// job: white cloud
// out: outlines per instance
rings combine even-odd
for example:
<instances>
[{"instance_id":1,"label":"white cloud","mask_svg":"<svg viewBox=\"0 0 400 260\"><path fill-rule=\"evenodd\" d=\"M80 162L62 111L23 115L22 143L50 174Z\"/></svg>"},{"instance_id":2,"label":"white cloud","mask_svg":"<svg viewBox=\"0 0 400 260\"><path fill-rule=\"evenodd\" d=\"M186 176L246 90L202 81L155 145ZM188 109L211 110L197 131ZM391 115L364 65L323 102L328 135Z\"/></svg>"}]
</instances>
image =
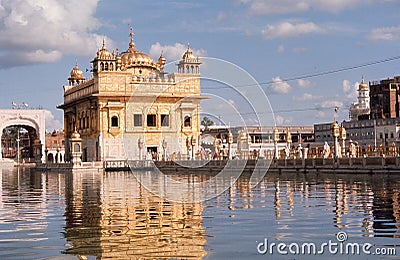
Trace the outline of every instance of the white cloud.
<instances>
[{"instance_id":1,"label":"white cloud","mask_svg":"<svg viewBox=\"0 0 400 260\"><path fill-rule=\"evenodd\" d=\"M278 1L272 0L257 0L252 3L250 7L250 11L252 14L263 15L276 14L280 14L296 12L307 11L309 8L308 4L304 1L282 0Z\"/></svg>"},{"instance_id":2,"label":"white cloud","mask_svg":"<svg viewBox=\"0 0 400 260\"><path fill-rule=\"evenodd\" d=\"M296 101L307 101L318 100L322 98L321 96L316 96L309 93L303 93L302 95L298 96L293 96L293 100Z\"/></svg>"},{"instance_id":3,"label":"white cloud","mask_svg":"<svg viewBox=\"0 0 400 260\"><path fill-rule=\"evenodd\" d=\"M368 4L375 3L379 4L380 1L374 0L312 0L278 0L280 1L272 0L255 0L251 2L249 11L253 14L260 15L271 15L304 12L314 10L318 10L335 13L344 10L354 8L360 5L364 5ZM249 2L250 1L246 1L245 4Z\"/></svg>"},{"instance_id":4,"label":"white cloud","mask_svg":"<svg viewBox=\"0 0 400 260\"><path fill-rule=\"evenodd\" d=\"M355 84L351 84L350 81L346 80L343 80L342 87L343 93L345 94L346 98L350 99L350 100L354 101L357 99L358 93L358 91L357 93L359 83L357 81Z\"/></svg>"},{"instance_id":5,"label":"white cloud","mask_svg":"<svg viewBox=\"0 0 400 260\"><path fill-rule=\"evenodd\" d=\"M59 130L64 129L63 123L54 116L51 111L47 110L45 110L45 124L46 130L47 132L51 132L54 130Z\"/></svg>"},{"instance_id":6,"label":"white cloud","mask_svg":"<svg viewBox=\"0 0 400 260\"><path fill-rule=\"evenodd\" d=\"M311 81L303 79L298 79L297 81L297 85L301 88L309 88L314 86L314 85Z\"/></svg>"},{"instance_id":7,"label":"white cloud","mask_svg":"<svg viewBox=\"0 0 400 260\"><path fill-rule=\"evenodd\" d=\"M323 29L314 23L310 22L307 23L303 23L293 24L289 22L282 22L282 23L275 25L267 25L266 28L261 31L261 33L264 39L269 40L280 38L290 38L297 37L301 35L313 33L323 33L325 29Z\"/></svg>"},{"instance_id":8,"label":"white cloud","mask_svg":"<svg viewBox=\"0 0 400 260\"><path fill-rule=\"evenodd\" d=\"M285 118L282 116L279 115L275 116L275 118L276 125L278 125L278 126L290 124L292 121L292 119L290 118Z\"/></svg>"},{"instance_id":9,"label":"white cloud","mask_svg":"<svg viewBox=\"0 0 400 260\"><path fill-rule=\"evenodd\" d=\"M154 43L156 44L151 45L149 52L149 55L156 59L160 56L161 52L163 52L163 56L168 60L166 61L171 61L180 60L187 49L187 45L185 45L181 43L176 43L173 45L162 45L158 42ZM196 56L202 57L207 56L207 52L203 49L195 49L191 48L192 52Z\"/></svg>"},{"instance_id":10,"label":"white cloud","mask_svg":"<svg viewBox=\"0 0 400 260\"><path fill-rule=\"evenodd\" d=\"M381 28L377 28L372 30L369 34L367 38L372 41L390 41L399 40L400 38L400 27L385 27Z\"/></svg>"},{"instance_id":11,"label":"white cloud","mask_svg":"<svg viewBox=\"0 0 400 260\"><path fill-rule=\"evenodd\" d=\"M5 0L0 2L0 67L10 67L38 63L54 62L60 59L64 53L65 54L84 56L94 55L98 47L101 43L103 36L96 34L95 31L101 26L101 22L94 17L95 12L98 4L98 0L71 0L67 1L61 0ZM106 38L109 47L113 43ZM12 61L12 57L17 57L13 60Z\"/></svg>"},{"instance_id":12,"label":"white cloud","mask_svg":"<svg viewBox=\"0 0 400 260\"><path fill-rule=\"evenodd\" d=\"M332 112L334 108L337 107L340 109L344 107L344 103L340 101L334 100L326 100L321 103L317 105L318 107L327 109L330 108L332 109Z\"/></svg>"},{"instance_id":13,"label":"white cloud","mask_svg":"<svg viewBox=\"0 0 400 260\"><path fill-rule=\"evenodd\" d=\"M291 89L291 86L286 81L282 81L280 77L279 76L272 78L272 82L273 82L270 87L271 91L271 93L278 94L284 94L288 93Z\"/></svg>"},{"instance_id":14,"label":"white cloud","mask_svg":"<svg viewBox=\"0 0 400 260\"><path fill-rule=\"evenodd\" d=\"M280 53L284 53L285 52L285 48L284 45L279 45L277 49L277 52Z\"/></svg>"}]
</instances>

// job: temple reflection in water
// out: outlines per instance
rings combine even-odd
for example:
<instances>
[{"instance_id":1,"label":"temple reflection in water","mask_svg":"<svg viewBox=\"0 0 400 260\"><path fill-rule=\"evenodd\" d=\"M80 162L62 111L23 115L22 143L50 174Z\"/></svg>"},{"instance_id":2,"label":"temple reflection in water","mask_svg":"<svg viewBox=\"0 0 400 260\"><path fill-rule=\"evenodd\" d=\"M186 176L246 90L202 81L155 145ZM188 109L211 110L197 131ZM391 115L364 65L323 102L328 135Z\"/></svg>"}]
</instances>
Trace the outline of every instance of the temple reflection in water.
<instances>
[{"instance_id":1,"label":"temple reflection in water","mask_svg":"<svg viewBox=\"0 0 400 260\"><path fill-rule=\"evenodd\" d=\"M132 173L112 172L104 175L90 174L76 174L66 176L66 222L65 235L71 247L64 252L83 258L90 256L95 256L99 258L116 258L120 259L129 258L201 258L207 254L204 248L206 242L205 235L202 225L202 203L183 204L167 201L150 193L133 177Z\"/></svg>"},{"instance_id":2,"label":"temple reflection in water","mask_svg":"<svg viewBox=\"0 0 400 260\"><path fill-rule=\"evenodd\" d=\"M146 258L150 259L169 258L201 258L205 255L216 258L233 249L231 256L241 252L244 259L250 258L256 240L263 236L275 241L308 241L313 238L317 244L333 238L338 230L345 231L353 241L376 244L382 243L397 245L400 237L400 176L388 175L322 174L267 174L261 183L254 188L249 187L249 176L243 176L226 192L212 199L199 203L187 203L183 204L167 201L148 192L136 179L132 173L116 172L101 174L68 174L31 172L27 169L16 170L2 169L0 175L0 259L32 258L37 259L53 259L59 257L60 252L82 259L89 258ZM206 180L209 176L196 176L189 174L174 174L174 179L188 182ZM143 172L148 178L155 179L150 173ZM225 185L216 181L215 185Z\"/></svg>"}]
</instances>

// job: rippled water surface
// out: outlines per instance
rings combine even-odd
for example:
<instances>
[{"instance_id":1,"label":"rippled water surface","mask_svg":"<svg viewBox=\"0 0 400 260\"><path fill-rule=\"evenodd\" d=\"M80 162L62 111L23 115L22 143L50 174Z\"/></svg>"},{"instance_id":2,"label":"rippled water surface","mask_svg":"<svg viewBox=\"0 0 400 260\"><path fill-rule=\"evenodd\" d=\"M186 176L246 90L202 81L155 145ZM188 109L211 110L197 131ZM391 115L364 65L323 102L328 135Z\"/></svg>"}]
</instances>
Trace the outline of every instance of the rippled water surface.
<instances>
[{"instance_id":1,"label":"rippled water surface","mask_svg":"<svg viewBox=\"0 0 400 260\"><path fill-rule=\"evenodd\" d=\"M32 172L28 169L2 169L0 173L0 259L82 259L86 258L149 259L172 258L240 259L261 258L305 259L338 258L398 259L400 252L400 176L377 175L333 174L269 174L254 188L249 187L249 176L243 176L229 189L212 199L187 203L168 201L148 191L138 180L150 179L155 186L165 190L163 180L149 172L133 173L125 172L64 174ZM371 244L374 248L395 248L398 256L356 255L332 254L325 250L323 255L297 254L280 255L276 250L272 253L268 251L262 256L257 249L260 243L270 243L299 244L311 242L318 246L329 241L338 242L336 234L341 231L346 233L348 239L343 243ZM211 178L207 176L184 174L174 174L173 179L189 184ZM213 187L230 183L233 179L218 179Z\"/></svg>"}]
</instances>

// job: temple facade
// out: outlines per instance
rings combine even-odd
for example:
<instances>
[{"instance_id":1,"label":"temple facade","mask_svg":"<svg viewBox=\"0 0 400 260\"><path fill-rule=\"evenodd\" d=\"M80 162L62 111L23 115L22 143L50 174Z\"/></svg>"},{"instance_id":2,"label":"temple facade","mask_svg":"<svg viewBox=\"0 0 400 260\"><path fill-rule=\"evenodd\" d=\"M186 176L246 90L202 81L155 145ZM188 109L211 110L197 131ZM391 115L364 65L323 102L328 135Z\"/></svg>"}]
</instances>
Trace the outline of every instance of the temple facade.
<instances>
[{"instance_id":1,"label":"temple facade","mask_svg":"<svg viewBox=\"0 0 400 260\"><path fill-rule=\"evenodd\" d=\"M69 154L69 138L74 131L78 131L82 139L82 161L96 161L130 159L143 159L147 157L165 157L174 153L179 155L183 158L190 155L192 150L197 150L200 130L200 101L206 97L200 96L200 61L188 47L177 65L178 71L170 74L163 70L167 60L161 55L156 63L150 56L134 48L134 35L131 29L128 49L124 52L118 54L118 49L111 52L107 49L104 41L92 62L92 75L91 79L85 79L77 64L72 70L68 79L70 85L64 86L64 103L57 108L64 109L64 121L66 160Z\"/></svg>"}]
</instances>

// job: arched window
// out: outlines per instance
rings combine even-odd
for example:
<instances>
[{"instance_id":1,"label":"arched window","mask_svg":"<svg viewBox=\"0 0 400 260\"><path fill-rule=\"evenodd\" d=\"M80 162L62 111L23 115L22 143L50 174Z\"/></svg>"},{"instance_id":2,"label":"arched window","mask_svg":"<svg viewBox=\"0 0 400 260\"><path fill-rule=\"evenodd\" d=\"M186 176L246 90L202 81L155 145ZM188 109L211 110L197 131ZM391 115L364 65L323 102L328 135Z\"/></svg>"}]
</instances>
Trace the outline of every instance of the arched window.
<instances>
[{"instance_id":1,"label":"arched window","mask_svg":"<svg viewBox=\"0 0 400 260\"><path fill-rule=\"evenodd\" d=\"M74 152L80 152L80 145L76 143L75 145L74 143Z\"/></svg>"},{"instance_id":2,"label":"arched window","mask_svg":"<svg viewBox=\"0 0 400 260\"><path fill-rule=\"evenodd\" d=\"M113 65L113 63L110 63L110 71L113 71L114 70Z\"/></svg>"},{"instance_id":3,"label":"arched window","mask_svg":"<svg viewBox=\"0 0 400 260\"><path fill-rule=\"evenodd\" d=\"M191 125L191 117L189 116L185 116L184 121L184 127L190 127Z\"/></svg>"},{"instance_id":4,"label":"arched window","mask_svg":"<svg viewBox=\"0 0 400 260\"><path fill-rule=\"evenodd\" d=\"M118 117L117 116L113 116L111 119L111 126L114 127L118 127L119 126Z\"/></svg>"},{"instance_id":5,"label":"arched window","mask_svg":"<svg viewBox=\"0 0 400 260\"><path fill-rule=\"evenodd\" d=\"M103 71L104 69L104 65L102 61L100 64L100 70Z\"/></svg>"},{"instance_id":6,"label":"arched window","mask_svg":"<svg viewBox=\"0 0 400 260\"><path fill-rule=\"evenodd\" d=\"M108 71L108 63L105 63L105 70Z\"/></svg>"}]
</instances>

